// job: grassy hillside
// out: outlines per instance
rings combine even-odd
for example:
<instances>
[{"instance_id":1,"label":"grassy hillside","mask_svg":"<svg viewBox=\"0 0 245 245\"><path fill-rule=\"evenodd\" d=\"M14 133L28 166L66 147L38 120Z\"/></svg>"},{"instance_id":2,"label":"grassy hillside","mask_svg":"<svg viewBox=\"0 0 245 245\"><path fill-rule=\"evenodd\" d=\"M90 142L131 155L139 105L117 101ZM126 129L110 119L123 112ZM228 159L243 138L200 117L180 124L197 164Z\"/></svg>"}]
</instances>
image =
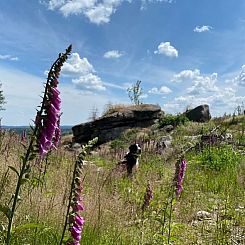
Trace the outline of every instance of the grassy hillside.
<instances>
[{"instance_id":1,"label":"grassy hillside","mask_svg":"<svg viewBox=\"0 0 245 245\"><path fill-rule=\"evenodd\" d=\"M92 245L118 245L201 244L245 244L245 138L244 134L245 126L245 120L244 116L234 118L216 119L203 124L188 122L178 126L170 134L155 125L151 128L141 130L131 129L119 138L96 149L86 156L87 163L83 169L83 201L86 209L80 213L85 218L85 222L82 234L81 244ZM48 156L41 164L34 159L31 166L32 170L21 191L13 226L11 244L58 244L62 233L74 164L78 151L69 151L62 145ZM20 136L12 132L1 131L0 136L0 205L0 244L4 243L8 221L5 214L5 207L11 204L16 183L16 173L11 166L18 170L20 166L20 157L24 151L24 146L29 142L21 142ZM136 141L141 145L142 149L139 168L132 178L127 177L123 168L117 166L118 161L123 157L129 145ZM176 162L179 163L181 157L187 160L187 166L183 182L183 190L177 199L175 189ZM216 136L227 133L232 133L233 139L219 139L214 142L208 141L201 143L201 135L209 135L214 127ZM153 193L153 198L143 206L147 186ZM166 138L171 140L171 145L164 149L157 144Z\"/></svg>"}]
</instances>

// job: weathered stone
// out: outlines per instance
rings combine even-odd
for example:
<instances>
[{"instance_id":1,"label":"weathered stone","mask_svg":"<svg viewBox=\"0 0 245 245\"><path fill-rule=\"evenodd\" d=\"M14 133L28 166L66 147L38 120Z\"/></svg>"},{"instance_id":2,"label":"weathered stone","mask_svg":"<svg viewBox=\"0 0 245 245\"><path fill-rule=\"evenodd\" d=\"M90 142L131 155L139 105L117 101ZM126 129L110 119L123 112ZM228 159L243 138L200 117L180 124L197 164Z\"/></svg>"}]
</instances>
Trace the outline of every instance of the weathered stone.
<instances>
[{"instance_id":1,"label":"weathered stone","mask_svg":"<svg viewBox=\"0 0 245 245\"><path fill-rule=\"evenodd\" d=\"M196 214L196 218L199 220L204 220L211 219L212 216L211 213L210 213L206 211L198 211Z\"/></svg>"},{"instance_id":2,"label":"weathered stone","mask_svg":"<svg viewBox=\"0 0 245 245\"><path fill-rule=\"evenodd\" d=\"M117 138L125 131L128 129L135 128L135 127L142 128L148 127L152 125L156 119L159 119L162 114L161 108L157 105L147 104L142 104L137 106L126 106L116 111L112 111L111 113L107 113L106 115L91 122L84 123L77 125L72 128L73 134L73 138L74 142L84 143L93 138L98 137L98 144L104 143Z\"/></svg>"},{"instance_id":3,"label":"weathered stone","mask_svg":"<svg viewBox=\"0 0 245 245\"><path fill-rule=\"evenodd\" d=\"M191 121L198 122L206 122L210 120L211 118L210 112L209 110L209 106L207 105L201 105L191 110L189 110L186 112L185 113L186 117Z\"/></svg>"}]
</instances>

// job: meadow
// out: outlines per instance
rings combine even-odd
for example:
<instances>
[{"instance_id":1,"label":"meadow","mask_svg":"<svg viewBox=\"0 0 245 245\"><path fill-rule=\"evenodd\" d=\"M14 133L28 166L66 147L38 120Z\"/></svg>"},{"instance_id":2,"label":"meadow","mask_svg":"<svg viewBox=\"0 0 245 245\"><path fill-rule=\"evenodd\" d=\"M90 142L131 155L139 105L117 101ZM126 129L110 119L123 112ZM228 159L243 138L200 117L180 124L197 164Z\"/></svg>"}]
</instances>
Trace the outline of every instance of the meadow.
<instances>
[{"instance_id":1,"label":"meadow","mask_svg":"<svg viewBox=\"0 0 245 245\"><path fill-rule=\"evenodd\" d=\"M245 244L245 146L245 115L240 115L213 119L205 123L190 122L181 115L165 115L149 128L134 128L126 131L115 140L96 147L96 138L81 147L72 147L72 135L61 135L60 125L61 109L61 100L59 96L58 81L61 68L71 52L70 45L63 54L61 52L49 71L41 104L38 108L34 123L27 134L20 134L0 128L0 244L10 245L44 245L49 244L84 245L108 245L209 244ZM131 144L136 142L142 147L139 168L132 176L127 176L125 169L118 163L123 157ZM170 122L176 127L170 132L165 128ZM162 143L168 141L167 147Z\"/></svg>"},{"instance_id":2,"label":"meadow","mask_svg":"<svg viewBox=\"0 0 245 245\"><path fill-rule=\"evenodd\" d=\"M98 148L94 148L92 152L85 157L86 161L82 169L83 183L83 190L82 195L85 208L81 213L85 220L80 244L126 244L227 244L245 244L245 179L244 138L244 115L239 117L212 120L207 123L186 122L178 126L169 134L155 125L146 129L133 129L126 132L119 138ZM23 184L17 206L12 231L11 244L59 244L64 224L69 196L73 170L79 151L69 150L62 142L57 149L48 154L41 164L33 158L32 168L27 181ZM20 157L25 151L24 145L28 145L29 137L24 142L18 134L2 130L0 136L0 202L1 206L0 221L0 243L4 244L8 220L3 211L13 200L13 194L15 190L17 174L13 169L20 169ZM117 168L117 163L125 153L130 143L135 142L140 142L142 149L139 168L132 178L127 177L123 169ZM223 141L212 144L199 145L200 134L208 134L219 124L219 132L225 130L233 134L232 142ZM183 184L183 190L179 198L176 198L173 183L176 162L184 155L187 163ZM159 150L156 146L156 141L171 134L172 142L171 147ZM145 207L142 207L148 183L154 196ZM63 143L72 137L67 135L62 138ZM70 235L66 231L64 240Z\"/></svg>"}]
</instances>

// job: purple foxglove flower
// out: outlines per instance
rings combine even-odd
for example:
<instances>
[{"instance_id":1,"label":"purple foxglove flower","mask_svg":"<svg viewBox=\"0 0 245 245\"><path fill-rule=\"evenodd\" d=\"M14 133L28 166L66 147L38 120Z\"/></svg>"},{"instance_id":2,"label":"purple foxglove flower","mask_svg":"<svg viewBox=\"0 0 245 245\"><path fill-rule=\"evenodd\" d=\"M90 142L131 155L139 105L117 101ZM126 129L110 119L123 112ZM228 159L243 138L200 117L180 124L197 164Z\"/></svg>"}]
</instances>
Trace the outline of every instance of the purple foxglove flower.
<instances>
[{"instance_id":1,"label":"purple foxglove flower","mask_svg":"<svg viewBox=\"0 0 245 245\"><path fill-rule=\"evenodd\" d=\"M84 218L79 215L80 214L76 214L75 219L74 218L75 223L79 225L80 227L83 226L84 222L85 222Z\"/></svg>"},{"instance_id":2,"label":"purple foxglove flower","mask_svg":"<svg viewBox=\"0 0 245 245\"><path fill-rule=\"evenodd\" d=\"M61 131L59 125L57 126L59 127L56 127L53 140L53 144L54 148L57 148L60 141L61 135Z\"/></svg>"},{"instance_id":3,"label":"purple foxglove flower","mask_svg":"<svg viewBox=\"0 0 245 245\"><path fill-rule=\"evenodd\" d=\"M61 101L59 97L60 91L56 88L58 87L51 87L53 86L49 87L49 98L48 96L45 104L45 108L46 114L43 119L40 119L40 118L39 114L36 119L36 125L39 125L40 129L39 142L39 152L42 159L53 147L57 147L60 139L60 130L59 126L60 114L60 107Z\"/></svg>"},{"instance_id":4,"label":"purple foxglove flower","mask_svg":"<svg viewBox=\"0 0 245 245\"><path fill-rule=\"evenodd\" d=\"M74 212L83 211L84 209L84 208L83 204L79 201L77 201L73 206L73 210Z\"/></svg>"},{"instance_id":5,"label":"purple foxglove flower","mask_svg":"<svg viewBox=\"0 0 245 245\"><path fill-rule=\"evenodd\" d=\"M185 161L184 159L179 163L180 164L175 167L177 167L176 170L176 174L175 178L176 184L176 196L178 199L183 189L183 182L186 169L187 165L186 159Z\"/></svg>"},{"instance_id":6,"label":"purple foxglove flower","mask_svg":"<svg viewBox=\"0 0 245 245\"><path fill-rule=\"evenodd\" d=\"M73 239L77 241L80 241L81 237L81 231L83 230L76 228L78 227L73 226L70 228L70 232Z\"/></svg>"}]
</instances>

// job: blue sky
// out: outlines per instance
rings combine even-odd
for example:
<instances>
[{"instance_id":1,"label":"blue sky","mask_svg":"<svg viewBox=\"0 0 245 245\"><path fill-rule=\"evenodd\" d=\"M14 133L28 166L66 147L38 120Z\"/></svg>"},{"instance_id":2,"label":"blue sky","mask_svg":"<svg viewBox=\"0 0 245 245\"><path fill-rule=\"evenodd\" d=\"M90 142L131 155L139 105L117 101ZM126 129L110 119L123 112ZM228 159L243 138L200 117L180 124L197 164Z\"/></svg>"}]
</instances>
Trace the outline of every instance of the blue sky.
<instances>
[{"instance_id":1,"label":"blue sky","mask_svg":"<svg viewBox=\"0 0 245 245\"><path fill-rule=\"evenodd\" d=\"M0 111L0 115L3 119L2 123L6 125L28 125L34 117L36 107L40 104L43 87L46 77L46 72L59 53L63 51L69 44L73 44L73 52L68 61L64 66L60 78L60 87L62 102L62 125L73 125L87 121L94 107L102 114L106 104L111 103L115 104L130 103L126 89L138 80L142 80L142 88L144 92L142 99L144 103L150 103L159 104L165 112L172 113L182 112L188 107L192 107L205 103L210 105L211 114L215 116L233 112L236 106L245 102L245 0L239 0L82 0L1 0L0 5L0 78L7 102L5 111Z\"/></svg>"}]
</instances>

